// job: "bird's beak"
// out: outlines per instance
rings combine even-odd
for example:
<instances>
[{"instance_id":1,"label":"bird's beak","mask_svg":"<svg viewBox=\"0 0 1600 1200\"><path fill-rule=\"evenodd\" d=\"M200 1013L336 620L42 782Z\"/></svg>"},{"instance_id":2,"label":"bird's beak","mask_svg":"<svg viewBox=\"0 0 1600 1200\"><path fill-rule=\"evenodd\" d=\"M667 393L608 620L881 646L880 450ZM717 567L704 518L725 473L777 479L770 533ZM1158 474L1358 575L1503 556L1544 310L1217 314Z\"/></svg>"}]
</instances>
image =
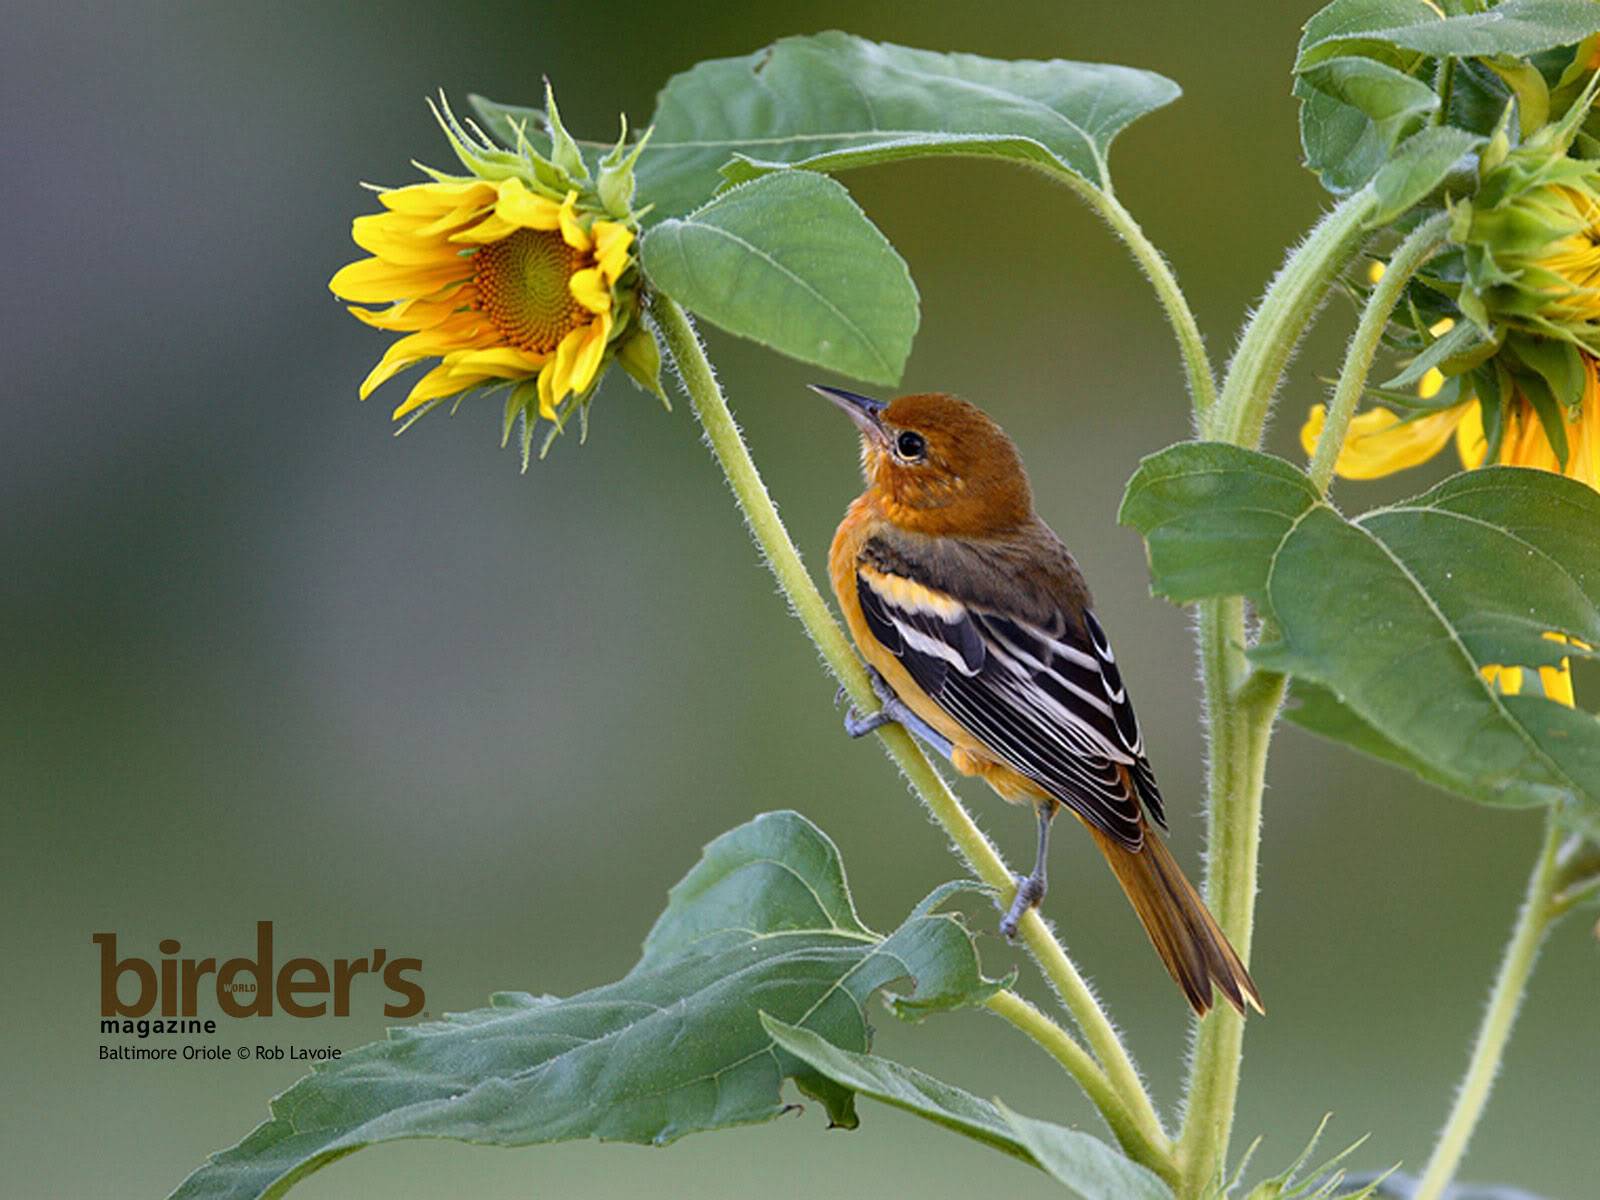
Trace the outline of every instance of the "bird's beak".
<instances>
[{"instance_id":1,"label":"bird's beak","mask_svg":"<svg viewBox=\"0 0 1600 1200\"><path fill-rule=\"evenodd\" d=\"M865 436L881 444L887 443L888 436L881 420L881 415L888 405L884 402L845 390L822 385L808 385L812 391L825 397L847 414Z\"/></svg>"}]
</instances>

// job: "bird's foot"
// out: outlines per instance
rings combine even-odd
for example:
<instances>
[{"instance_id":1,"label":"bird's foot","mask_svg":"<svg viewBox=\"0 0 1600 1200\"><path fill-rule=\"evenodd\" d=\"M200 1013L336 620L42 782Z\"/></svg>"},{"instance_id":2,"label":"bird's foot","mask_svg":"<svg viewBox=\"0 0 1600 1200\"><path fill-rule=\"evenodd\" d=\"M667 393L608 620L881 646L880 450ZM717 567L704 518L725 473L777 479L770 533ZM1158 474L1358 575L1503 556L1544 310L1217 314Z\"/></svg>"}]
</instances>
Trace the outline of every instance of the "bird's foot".
<instances>
[{"instance_id":1,"label":"bird's foot","mask_svg":"<svg viewBox=\"0 0 1600 1200\"><path fill-rule=\"evenodd\" d=\"M886 725L902 721L904 707L897 695L878 671L869 667L868 671L873 691L881 703L881 709L863 716L852 704L846 711L843 722L846 733L852 738L860 738ZM835 706L843 698L846 689L842 685L835 697Z\"/></svg>"},{"instance_id":2,"label":"bird's foot","mask_svg":"<svg viewBox=\"0 0 1600 1200\"><path fill-rule=\"evenodd\" d=\"M852 706L844 713L843 724L846 734L852 738L860 738L886 725L895 723L895 718L884 708L863 716Z\"/></svg>"},{"instance_id":3,"label":"bird's foot","mask_svg":"<svg viewBox=\"0 0 1600 1200\"><path fill-rule=\"evenodd\" d=\"M1009 909L1000 922L999 931L1008 940L1015 937L1020 920L1026 911L1039 905L1046 892L1046 883L1041 875L1018 876L1018 885L1015 897Z\"/></svg>"}]
</instances>

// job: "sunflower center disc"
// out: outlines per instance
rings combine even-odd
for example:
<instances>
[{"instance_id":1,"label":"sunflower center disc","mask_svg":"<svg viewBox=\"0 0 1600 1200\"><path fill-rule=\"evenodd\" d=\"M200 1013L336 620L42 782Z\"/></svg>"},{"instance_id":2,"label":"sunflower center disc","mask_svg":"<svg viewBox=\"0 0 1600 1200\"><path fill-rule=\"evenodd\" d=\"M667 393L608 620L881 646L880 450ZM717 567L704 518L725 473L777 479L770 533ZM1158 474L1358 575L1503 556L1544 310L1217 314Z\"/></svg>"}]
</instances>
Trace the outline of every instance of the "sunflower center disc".
<instances>
[{"instance_id":1,"label":"sunflower center disc","mask_svg":"<svg viewBox=\"0 0 1600 1200\"><path fill-rule=\"evenodd\" d=\"M524 350L539 353L553 353L566 335L583 324L589 314L573 297L568 284L572 275L584 266L584 254L568 245L559 233L523 229L482 247L474 256L478 305L509 343Z\"/></svg>"}]
</instances>

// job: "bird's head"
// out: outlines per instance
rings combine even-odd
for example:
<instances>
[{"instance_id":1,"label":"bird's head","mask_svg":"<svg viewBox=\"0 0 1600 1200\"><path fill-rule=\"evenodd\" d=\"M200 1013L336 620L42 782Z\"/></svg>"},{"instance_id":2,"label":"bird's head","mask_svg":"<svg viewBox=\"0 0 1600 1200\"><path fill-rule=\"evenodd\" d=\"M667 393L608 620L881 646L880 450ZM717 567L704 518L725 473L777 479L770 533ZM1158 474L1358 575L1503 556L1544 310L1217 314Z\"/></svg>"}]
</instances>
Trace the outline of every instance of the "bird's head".
<instances>
[{"instance_id":1,"label":"bird's head","mask_svg":"<svg viewBox=\"0 0 1600 1200\"><path fill-rule=\"evenodd\" d=\"M906 529L934 535L999 532L1022 525L1032 518L1032 494L1018 453L1012 440L986 413L962 399L943 393L912 394L886 403L840 389L815 385L811 389L826 397L851 417L861 433L863 472L868 485L890 518Z\"/></svg>"}]
</instances>

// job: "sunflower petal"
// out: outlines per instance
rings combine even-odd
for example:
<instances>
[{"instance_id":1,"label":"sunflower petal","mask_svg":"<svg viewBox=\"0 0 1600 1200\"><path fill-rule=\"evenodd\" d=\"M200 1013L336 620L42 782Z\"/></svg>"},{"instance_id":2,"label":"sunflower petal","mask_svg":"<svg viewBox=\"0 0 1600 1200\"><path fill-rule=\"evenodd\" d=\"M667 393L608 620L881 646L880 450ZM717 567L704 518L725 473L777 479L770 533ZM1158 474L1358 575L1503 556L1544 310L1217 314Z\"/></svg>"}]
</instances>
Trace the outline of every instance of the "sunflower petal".
<instances>
[{"instance_id":1,"label":"sunflower petal","mask_svg":"<svg viewBox=\"0 0 1600 1200\"><path fill-rule=\"evenodd\" d=\"M391 418L397 422L413 411L429 401L461 392L486 380L487 376L457 376L452 374L448 366L440 364L419 379L403 403L394 410Z\"/></svg>"},{"instance_id":2,"label":"sunflower petal","mask_svg":"<svg viewBox=\"0 0 1600 1200\"><path fill-rule=\"evenodd\" d=\"M587 391L597 376L611 328L610 314L603 314L583 331L571 364L569 382L573 391L580 393Z\"/></svg>"},{"instance_id":3,"label":"sunflower petal","mask_svg":"<svg viewBox=\"0 0 1600 1200\"><path fill-rule=\"evenodd\" d=\"M572 248L585 253L591 250L593 244L589 235L578 221L575 210L577 191L569 191L559 210L558 217L563 239Z\"/></svg>"},{"instance_id":4,"label":"sunflower petal","mask_svg":"<svg viewBox=\"0 0 1600 1200\"><path fill-rule=\"evenodd\" d=\"M344 299L361 303L383 303L434 293L471 275L471 266L459 258L433 267L410 267L397 265L375 258L368 258L349 264L337 272L328 285L332 292Z\"/></svg>"},{"instance_id":5,"label":"sunflower petal","mask_svg":"<svg viewBox=\"0 0 1600 1200\"><path fill-rule=\"evenodd\" d=\"M512 379L530 376L541 368L547 356L532 354L515 347L505 346L496 346L472 351L451 358L450 363L452 370L458 373L468 373Z\"/></svg>"},{"instance_id":6,"label":"sunflower petal","mask_svg":"<svg viewBox=\"0 0 1600 1200\"><path fill-rule=\"evenodd\" d=\"M1521 693L1523 682L1523 671L1522 667L1489 665L1482 668L1481 673L1485 681L1493 686L1497 685L1502 694L1517 695Z\"/></svg>"},{"instance_id":7,"label":"sunflower petal","mask_svg":"<svg viewBox=\"0 0 1600 1200\"><path fill-rule=\"evenodd\" d=\"M1338 475L1352 479L1374 479L1419 464L1433 457L1451 437L1467 406L1463 403L1406 422L1388 409L1374 408L1353 417L1335 467ZM1301 432L1301 441L1308 454L1313 452L1326 420L1326 407L1317 404L1310 411Z\"/></svg>"},{"instance_id":8,"label":"sunflower petal","mask_svg":"<svg viewBox=\"0 0 1600 1200\"><path fill-rule=\"evenodd\" d=\"M434 216L465 203L486 204L494 199L494 186L484 181L468 180L448 183L440 182L421 183L379 192L379 200L387 208L395 212Z\"/></svg>"},{"instance_id":9,"label":"sunflower petal","mask_svg":"<svg viewBox=\"0 0 1600 1200\"><path fill-rule=\"evenodd\" d=\"M610 282L615 282L627 268L629 264L628 252L634 240L634 234L625 226L614 222L597 220L592 228L595 244L595 254L597 263Z\"/></svg>"},{"instance_id":10,"label":"sunflower petal","mask_svg":"<svg viewBox=\"0 0 1600 1200\"><path fill-rule=\"evenodd\" d=\"M500 181L494 215L513 227L549 231L557 229L561 223L561 206L546 197L531 192L515 177Z\"/></svg>"},{"instance_id":11,"label":"sunflower petal","mask_svg":"<svg viewBox=\"0 0 1600 1200\"><path fill-rule=\"evenodd\" d=\"M1456 450L1464 468L1473 469L1482 466L1487 455L1488 445L1482 419L1482 409L1476 401L1468 403L1455 432Z\"/></svg>"},{"instance_id":12,"label":"sunflower petal","mask_svg":"<svg viewBox=\"0 0 1600 1200\"><path fill-rule=\"evenodd\" d=\"M587 310L595 314L610 313L612 300L610 288L599 268L587 268L574 273L569 280L569 289L573 297Z\"/></svg>"},{"instance_id":13,"label":"sunflower petal","mask_svg":"<svg viewBox=\"0 0 1600 1200\"><path fill-rule=\"evenodd\" d=\"M556 417L556 408L558 401L552 388L555 374L555 362L553 357L541 370L538 379L539 412L542 418L553 421Z\"/></svg>"}]
</instances>

